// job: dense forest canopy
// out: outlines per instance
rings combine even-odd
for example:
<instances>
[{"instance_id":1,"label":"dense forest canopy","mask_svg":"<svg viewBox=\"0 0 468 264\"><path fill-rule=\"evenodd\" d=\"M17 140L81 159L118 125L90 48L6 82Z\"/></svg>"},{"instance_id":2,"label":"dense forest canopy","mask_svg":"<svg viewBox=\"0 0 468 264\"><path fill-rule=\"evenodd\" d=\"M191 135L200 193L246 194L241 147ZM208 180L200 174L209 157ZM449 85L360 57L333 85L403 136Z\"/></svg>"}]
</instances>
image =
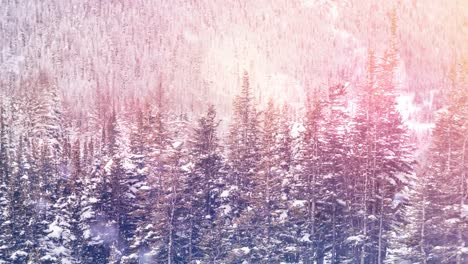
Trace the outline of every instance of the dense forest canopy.
<instances>
[{"instance_id":1,"label":"dense forest canopy","mask_svg":"<svg viewBox=\"0 0 468 264\"><path fill-rule=\"evenodd\" d=\"M366 50L373 47L379 53L383 53L389 41L391 12L395 11L398 19L397 35L401 60L401 88L418 94L418 100L426 100L433 90L445 92L451 67L467 57L467 6L465 1L326 1L231 1L227 3L218 1L77 1L23 1L3 0L0 12L2 49L0 55L2 80L9 89L15 89L20 81L39 69L44 69L76 108L88 110L95 89L101 86L116 92L114 96L147 95L157 87L160 77L172 95L171 104L180 111L193 111L202 112L205 98L209 98L222 112L230 112L229 102L239 90L243 69L249 71L255 92L265 104L270 96L302 105L304 91L323 89L344 79L357 86L357 80L365 79Z\"/></svg>"},{"instance_id":2,"label":"dense forest canopy","mask_svg":"<svg viewBox=\"0 0 468 264\"><path fill-rule=\"evenodd\" d=\"M467 8L467 1L334 1L330 0L302 1L30 1L0 0L0 263L310 263L349 263L370 264L393 263L466 263L468 256L468 161Z\"/></svg>"}]
</instances>

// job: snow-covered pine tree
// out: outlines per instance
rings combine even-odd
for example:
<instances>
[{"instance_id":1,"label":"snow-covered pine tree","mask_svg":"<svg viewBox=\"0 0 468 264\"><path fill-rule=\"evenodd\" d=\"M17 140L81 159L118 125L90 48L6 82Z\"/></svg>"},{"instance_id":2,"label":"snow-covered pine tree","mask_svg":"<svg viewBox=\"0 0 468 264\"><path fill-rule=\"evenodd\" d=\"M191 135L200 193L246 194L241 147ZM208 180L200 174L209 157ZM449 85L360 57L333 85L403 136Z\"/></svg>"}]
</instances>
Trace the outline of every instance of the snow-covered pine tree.
<instances>
[{"instance_id":1,"label":"snow-covered pine tree","mask_svg":"<svg viewBox=\"0 0 468 264\"><path fill-rule=\"evenodd\" d=\"M54 187L50 192L50 205L47 209L46 219L49 221L43 230L43 237L40 238L41 252L40 263L81 263L82 242L83 244L82 233L79 224L79 217L81 208L79 202L82 192L81 150L80 141L76 140L72 148L66 139L61 139L57 142L63 142L64 146L60 148L62 155L49 157L49 159L55 160L49 163L56 165L54 173L58 176L48 179L49 187Z\"/></svg>"},{"instance_id":2,"label":"snow-covered pine tree","mask_svg":"<svg viewBox=\"0 0 468 264\"><path fill-rule=\"evenodd\" d=\"M324 102L319 99L319 95L314 92L313 96L309 96L306 106L305 127L305 131L300 164L302 168L299 177L297 194L295 198L296 207L295 218L299 226L297 241L301 249L301 261L308 263L316 261L323 261L324 255L324 244L320 243L323 237L321 226L318 220L318 212L319 198L323 191L321 178L323 170L323 159L324 141L323 134L324 112Z\"/></svg>"},{"instance_id":3,"label":"snow-covered pine tree","mask_svg":"<svg viewBox=\"0 0 468 264\"><path fill-rule=\"evenodd\" d=\"M30 216L29 222L31 229L31 236L30 240L32 243L32 249L30 261L33 262L38 262L42 252L41 245L41 240L45 233L44 231L47 227L48 222L45 218L45 209L47 205L41 193L41 187L43 182L40 173L42 169L40 160L41 155L37 143L31 139L24 139L25 148L29 150L25 153L29 166L29 170L28 174L29 178L29 196L31 200L31 204L32 212Z\"/></svg>"},{"instance_id":4,"label":"snow-covered pine tree","mask_svg":"<svg viewBox=\"0 0 468 264\"><path fill-rule=\"evenodd\" d=\"M87 179L88 186L85 188L86 194L90 196L88 201L83 201L84 205L81 212L83 235L87 243L84 247L86 258L93 261L97 260L110 263L111 255L115 261L120 261L121 251L124 250L121 231L119 227L121 210L120 200L122 195L120 180L123 176L123 172L119 147L120 139L119 127L116 111L114 109L102 128L101 151L101 158L96 161L91 176L101 176L100 179ZM90 255L96 252L96 256ZM94 219L90 215L94 215Z\"/></svg>"},{"instance_id":5,"label":"snow-covered pine tree","mask_svg":"<svg viewBox=\"0 0 468 264\"><path fill-rule=\"evenodd\" d=\"M281 241L280 235L283 231L283 224L287 217L287 210L282 205L286 201L281 201L282 195L282 177L284 176L283 169L289 167L287 157L285 161L280 160L280 147L288 147L278 145L279 133L279 112L270 99L263 114L263 122L259 151L260 157L257 174L254 176L255 184L255 196L252 200L252 206L255 213L251 220L251 225L255 227L254 248L251 255L255 254L255 261L263 262L267 261L280 262L283 256L281 248L286 246Z\"/></svg>"},{"instance_id":6,"label":"snow-covered pine tree","mask_svg":"<svg viewBox=\"0 0 468 264\"><path fill-rule=\"evenodd\" d=\"M355 190L351 200L351 211L353 227L347 238L347 246L353 250L355 263L365 264L367 254L369 226L369 201L374 200L373 193L371 189L371 166L373 165L371 155L373 151L373 146L371 141L375 136L374 126L372 123L372 118L374 114L373 108L373 92L375 80L375 72L376 64L374 50L368 49L367 78L366 83L361 89L364 91L358 99L359 101L358 107L353 117L353 122L351 123L352 151L351 161L349 165L352 177L351 188Z\"/></svg>"},{"instance_id":7,"label":"snow-covered pine tree","mask_svg":"<svg viewBox=\"0 0 468 264\"><path fill-rule=\"evenodd\" d=\"M27 151L24 146L24 138L20 136L19 142L17 147L15 161L12 166L11 199L11 220L10 218L13 241L11 250L10 261L13 263L24 263L28 261L31 250L32 242L29 240L31 236L31 231L29 221L33 212L31 205L29 186L29 165L25 153Z\"/></svg>"},{"instance_id":8,"label":"snow-covered pine tree","mask_svg":"<svg viewBox=\"0 0 468 264\"><path fill-rule=\"evenodd\" d=\"M137 200L137 195L140 195L140 187L145 188L146 184L146 172L144 166L143 156L130 154L132 149L137 147L130 147L130 135L128 124L128 120L118 117L114 109L108 123L107 133L108 147L110 158L106 166L109 165L106 172L109 178L108 181L110 192L109 197L101 197L105 200L110 199L110 207L107 208L109 220L107 226L112 229L114 227L117 232L117 237L112 246L111 254L113 259L118 262L133 263L138 260L138 248L133 240L138 224L138 220L136 214L140 214L139 209L140 206Z\"/></svg>"},{"instance_id":9,"label":"snow-covered pine tree","mask_svg":"<svg viewBox=\"0 0 468 264\"><path fill-rule=\"evenodd\" d=\"M23 140L23 145L29 150L24 153L29 173L30 204L31 208L29 217L30 221L31 237L32 248L29 261L37 263L46 262L53 259L49 254L51 249L46 236L50 231L50 226L55 219L57 203L61 199L63 186L59 184L59 180L64 178L63 171L67 167L62 158L63 137L62 116L62 108L58 89L43 70L37 74L25 80L23 88L28 88L27 92L18 92L16 102L23 107L24 112L20 112L15 122L18 129L27 133ZM20 139L13 139L16 143Z\"/></svg>"},{"instance_id":10,"label":"snow-covered pine tree","mask_svg":"<svg viewBox=\"0 0 468 264\"><path fill-rule=\"evenodd\" d=\"M355 185L357 198L354 202L354 206L358 213L358 222L361 230L347 240L361 247L355 253L360 263L382 263L387 253L389 233L402 221L408 186L412 173L412 150L406 128L396 107L396 85L394 79L397 65L396 52L392 47L384 56L380 65L376 64L374 53L370 49L369 58L368 83L364 86L357 112L354 119L353 136L355 158L354 167L356 181Z\"/></svg>"},{"instance_id":11,"label":"snow-covered pine tree","mask_svg":"<svg viewBox=\"0 0 468 264\"><path fill-rule=\"evenodd\" d=\"M60 157L62 149L63 130L62 123L62 107L60 97L58 93L58 88L44 71L40 71L35 79L31 81L30 85L33 90L26 99L29 106L29 110L28 115L31 121L28 129L30 137L38 139L49 146L51 152L50 154L54 157ZM54 158L52 162L57 162L60 160ZM58 166L58 164L53 164L54 166Z\"/></svg>"},{"instance_id":12,"label":"snow-covered pine tree","mask_svg":"<svg viewBox=\"0 0 468 264\"><path fill-rule=\"evenodd\" d=\"M37 159L37 170L34 176L35 177L34 182L36 183L34 187L36 189L33 193L35 197L36 218L34 219L35 233L38 240L37 259L46 261L50 256L48 253L50 249L45 241L45 237L50 231L49 226L55 219L55 211L58 207L53 206L60 200L58 188L57 187L57 179L58 177L54 161L48 144L34 140L33 146L38 148Z\"/></svg>"},{"instance_id":13,"label":"snow-covered pine tree","mask_svg":"<svg viewBox=\"0 0 468 264\"><path fill-rule=\"evenodd\" d=\"M151 263L153 261L153 252L151 252L151 245L153 237L152 222L151 214L148 214L151 210L152 201L148 199L151 189L148 178L149 169L147 163L146 155L147 155L144 137L144 130L143 115L142 111L138 110L136 112L135 124L131 127L130 138L130 152L125 162L125 180L124 184L128 186L127 193L121 198L127 209L127 216L125 220L125 228L127 231L128 251L122 258L122 263Z\"/></svg>"},{"instance_id":14,"label":"snow-covered pine tree","mask_svg":"<svg viewBox=\"0 0 468 264\"><path fill-rule=\"evenodd\" d=\"M468 94L466 82L466 68L459 68L460 77L455 78L446 108L440 111L433 133L432 143L429 152L429 177L426 184L430 190L426 202L430 205L426 211L425 234L424 238L426 258L427 263L464 263L468 257L466 243L467 239L467 219L468 215L466 201L468 184L466 175L468 163L467 158L468 152L467 148L468 136Z\"/></svg>"},{"instance_id":15,"label":"snow-covered pine tree","mask_svg":"<svg viewBox=\"0 0 468 264\"><path fill-rule=\"evenodd\" d=\"M68 165L69 169L65 169L65 171L69 171L71 177L66 177L66 182L63 184L67 187L62 196L67 198L67 209L70 216L70 231L74 239L71 241L72 255L75 260L79 263L83 262L81 259L84 245L85 245L80 219L82 211L81 204L82 197L84 193L85 171L84 161L82 154L82 146L78 137L72 146L70 156L70 161L68 164L64 161L61 162L65 165L64 166ZM65 175L67 174L63 173L61 174Z\"/></svg>"},{"instance_id":16,"label":"snow-covered pine tree","mask_svg":"<svg viewBox=\"0 0 468 264\"><path fill-rule=\"evenodd\" d=\"M431 185L433 175L429 171L427 150L418 160L418 164L415 170L417 177L412 183L412 187L408 195L408 207L404 213L404 221L401 225L396 227L394 231L390 233L389 240L389 252L386 261L397 263L419 263L428 264L427 251L427 240L428 208L432 206L428 201L428 198L436 187Z\"/></svg>"},{"instance_id":17,"label":"snow-covered pine tree","mask_svg":"<svg viewBox=\"0 0 468 264\"><path fill-rule=\"evenodd\" d=\"M376 136L374 144L375 155L374 159L378 168L372 172L377 177L374 185L377 202L376 208L378 223L376 223L376 252L374 258L375 262L381 264L386 257L389 246L389 233L404 222L404 214L407 204L407 199L410 183L413 179L414 174L413 169L414 160L413 155L413 147L410 143L409 135L408 131L396 106L397 104L396 100L398 89L395 79L398 63L397 50L395 42L396 27L394 17L392 25L392 44L390 48L384 55L381 67L381 73L377 75L377 83L378 91L375 91L375 101L377 117L375 126L376 130Z\"/></svg>"},{"instance_id":18,"label":"snow-covered pine tree","mask_svg":"<svg viewBox=\"0 0 468 264\"><path fill-rule=\"evenodd\" d=\"M157 213L155 217L155 227L157 231L156 236L158 240L155 249L157 254L156 261L168 263L177 263L185 261L188 257L189 253L190 237L190 217L189 213L190 201L188 195L183 191L187 189L187 181L188 173L187 168L188 164L187 149L184 148L183 142L179 141L174 141L168 150L168 154L165 166L165 173L159 186L160 190L156 201L157 205Z\"/></svg>"},{"instance_id":19,"label":"snow-covered pine tree","mask_svg":"<svg viewBox=\"0 0 468 264\"><path fill-rule=\"evenodd\" d=\"M330 263L340 263L347 258L345 241L346 236L349 232L350 221L348 213L348 204L353 190L348 186L351 186L348 171L348 161L350 146L349 144L347 127L350 121L350 117L346 109L346 87L341 84L329 87L324 130L323 163L323 174L322 179L324 191L320 197L320 209L321 213L320 222L324 229L323 242L326 249L327 259Z\"/></svg>"},{"instance_id":20,"label":"snow-covered pine tree","mask_svg":"<svg viewBox=\"0 0 468 264\"><path fill-rule=\"evenodd\" d=\"M199 261L209 263L213 263L223 258L226 253L226 245L222 235L223 228L226 228L224 216L220 213L221 199L220 195L225 186L225 162L221 151L217 134L217 128L219 124L214 106L210 105L206 114L199 118L197 124L193 130L193 137L190 142L191 168L186 191L189 197L190 204L189 213L190 229L189 252L189 257L187 260L189 263Z\"/></svg>"},{"instance_id":21,"label":"snow-covered pine tree","mask_svg":"<svg viewBox=\"0 0 468 264\"><path fill-rule=\"evenodd\" d=\"M298 228L296 215L295 210L302 207L295 202L298 195L299 176L297 177L301 172L300 160L301 151L294 148L302 146L295 141L301 142L300 137L302 132L296 131L297 135L292 136L292 129L294 124L296 128L303 126L298 123L293 124L290 107L285 103L280 111L278 119L278 128L275 145L277 158L276 170L278 174L278 180L280 180L279 192L280 196L277 202L276 227L274 239L277 244L276 254L279 260L288 263L297 263L299 260L299 255L301 251L299 239L297 235Z\"/></svg>"},{"instance_id":22,"label":"snow-covered pine tree","mask_svg":"<svg viewBox=\"0 0 468 264\"><path fill-rule=\"evenodd\" d=\"M45 230L45 237L42 238L41 244L44 254L40 259L40 263L48 264L63 263L71 263L69 264L79 263L75 257L74 250L80 250L75 247L75 241L77 238L73 231L73 216L69 209L75 204L75 200L67 196L60 197L51 207L49 211L53 212L53 220L47 227Z\"/></svg>"},{"instance_id":23,"label":"snow-covered pine tree","mask_svg":"<svg viewBox=\"0 0 468 264\"><path fill-rule=\"evenodd\" d=\"M242 88L240 94L234 99L234 113L228 137L229 145L229 157L231 164L231 173L228 184L231 186L230 203L234 217L233 222L234 234L232 246L230 252L232 259L236 259L249 260L255 246L253 237L257 234L251 221L256 212L253 211L252 202L258 198L255 192L255 176L258 170L260 155L259 151L260 141L259 114L256 108L249 81L249 74L245 71L242 78Z\"/></svg>"},{"instance_id":24,"label":"snow-covered pine tree","mask_svg":"<svg viewBox=\"0 0 468 264\"><path fill-rule=\"evenodd\" d=\"M103 173L104 171L99 160L95 160L91 171L86 172L86 176L83 181L83 192L80 201L80 208L79 225L82 235L81 249L80 254L81 254L80 259L82 263L107 263L109 252L108 248L105 243L109 243L108 237L111 232L107 232L103 223L106 217L102 214L101 207L102 200L98 199L101 197L101 191L104 191L103 184L104 177Z\"/></svg>"}]
</instances>

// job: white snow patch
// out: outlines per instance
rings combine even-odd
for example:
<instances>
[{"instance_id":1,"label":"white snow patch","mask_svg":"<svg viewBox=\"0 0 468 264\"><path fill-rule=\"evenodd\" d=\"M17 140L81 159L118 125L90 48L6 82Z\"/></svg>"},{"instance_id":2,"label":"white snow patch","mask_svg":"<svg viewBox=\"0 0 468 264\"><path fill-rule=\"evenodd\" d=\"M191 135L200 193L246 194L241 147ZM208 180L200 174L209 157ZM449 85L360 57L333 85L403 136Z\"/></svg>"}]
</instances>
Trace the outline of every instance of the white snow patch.
<instances>
[{"instance_id":1,"label":"white snow patch","mask_svg":"<svg viewBox=\"0 0 468 264\"><path fill-rule=\"evenodd\" d=\"M356 244L358 244L362 243L363 239L363 236L362 235L359 235L355 236L351 236L346 239L346 242Z\"/></svg>"},{"instance_id":2,"label":"white snow patch","mask_svg":"<svg viewBox=\"0 0 468 264\"><path fill-rule=\"evenodd\" d=\"M304 200L295 200L292 205L294 207L304 207L306 203L306 201Z\"/></svg>"},{"instance_id":3,"label":"white snow patch","mask_svg":"<svg viewBox=\"0 0 468 264\"><path fill-rule=\"evenodd\" d=\"M179 141L174 141L176 142L172 143L172 147L175 149L178 149L182 146L183 142Z\"/></svg>"},{"instance_id":4,"label":"white snow patch","mask_svg":"<svg viewBox=\"0 0 468 264\"><path fill-rule=\"evenodd\" d=\"M403 119L404 120L408 120L411 114L415 113L420 109L413 104L413 99L414 95L410 94L402 94L396 98L398 111L400 112Z\"/></svg>"},{"instance_id":5,"label":"white snow patch","mask_svg":"<svg viewBox=\"0 0 468 264\"><path fill-rule=\"evenodd\" d=\"M24 251L20 250L15 251L11 256L11 259L14 260L16 260L21 257L25 257L28 256L28 253Z\"/></svg>"},{"instance_id":6,"label":"white snow patch","mask_svg":"<svg viewBox=\"0 0 468 264\"><path fill-rule=\"evenodd\" d=\"M181 170L185 172L190 172L192 169L194 165L192 162L190 162L186 164L182 166L181 165Z\"/></svg>"},{"instance_id":7,"label":"white snow patch","mask_svg":"<svg viewBox=\"0 0 468 264\"><path fill-rule=\"evenodd\" d=\"M141 187L140 186L140 190L147 191L151 189L149 186L145 185Z\"/></svg>"},{"instance_id":8,"label":"white snow patch","mask_svg":"<svg viewBox=\"0 0 468 264\"><path fill-rule=\"evenodd\" d=\"M123 162L122 167L127 171L131 171L135 169L136 168L135 164L132 163L129 159L125 159Z\"/></svg>"},{"instance_id":9,"label":"white snow patch","mask_svg":"<svg viewBox=\"0 0 468 264\"><path fill-rule=\"evenodd\" d=\"M288 217L287 213L284 209L279 216L279 220L283 222L287 220L288 218Z\"/></svg>"},{"instance_id":10,"label":"white snow patch","mask_svg":"<svg viewBox=\"0 0 468 264\"><path fill-rule=\"evenodd\" d=\"M60 256L61 255L65 255L67 253L67 249L66 248L62 246L57 246L59 247L56 247L53 249L53 253L56 255Z\"/></svg>"},{"instance_id":11,"label":"white snow patch","mask_svg":"<svg viewBox=\"0 0 468 264\"><path fill-rule=\"evenodd\" d=\"M408 194L400 192L399 192L397 193L396 193L392 202L392 208L396 208L397 207L402 203L408 200L409 199Z\"/></svg>"},{"instance_id":12,"label":"white snow patch","mask_svg":"<svg viewBox=\"0 0 468 264\"><path fill-rule=\"evenodd\" d=\"M87 229L83 231L83 238L85 239L89 239L91 236L91 230Z\"/></svg>"},{"instance_id":13,"label":"white snow patch","mask_svg":"<svg viewBox=\"0 0 468 264\"><path fill-rule=\"evenodd\" d=\"M50 224L48 230L46 230L50 233L47 236L51 238L55 238L57 239L61 238L61 237L63 230L58 224L57 219L55 221Z\"/></svg>"},{"instance_id":14,"label":"white snow patch","mask_svg":"<svg viewBox=\"0 0 468 264\"><path fill-rule=\"evenodd\" d=\"M404 184L408 183L408 179L409 175L405 173L397 173L395 176L397 179L403 183L406 183Z\"/></svg>"},{"instance_id":15,"label":"white snow patch","mask_svg":"<svg viewBox=\"0 0 468 264\"><path fill-rule=\"evenodd\" d=\"M129 189L129 191L133 194L139 193L138 192L138 191L134 186L130 186Z\"/></svg>"},{"instance_id":16,"label":"white snow patch","mask_svg":"<svg viewBox=\"0 0 468 264\"><path fill-rule=\"evenodd\" d=\"M137 197L131 193L126 193L126 197L130 199L134 199Z\"/></svg>"},{"instance_id":17,"label":"white snow patch","mask_svg":"<svg viewBox=\"0 0 468 264\"><path fill-rule=\"evenodd\" d=\"M450 225L454 225L460 222L460 219L458 218L452 218L445 221L445 222Z\"/></svg>"},{"instance_id":18,"label":"white snow patch","mask_svg":"<svg viewBox=\"0 0 468 264\"><path fill-rule=\"evenodd\" d=\"M395 180L394 179L390 177L386 177L386 178L389 183L390 184L394 186L397 186L397 184Z\"/></svg>"},{"instance_id":19,"label":"white snow patch","mask_svg":"<svg viewBox=\"0 0 468 264\"><path fill-rule=\"evenodd\" d=\"M461 212L461 218L467 218L468 216L468 205L463 205Z\"/></svg>"},{"instance_id":20,"label":"white snow patch","mask_svg":"<svg viewBox=\"0 0 468 264\"><path fill-rule=\"evenodd\" d=\"M110 174L113 163L113 159L110 159L106 164L104 167L104 171L108 174Z\"/></svg>"},{"instance_id":21,"label":"white snow patch","mask_svg":"<svg viewBox=\"0 0 468 264\"><path fill-rule=\"evenodd\" d=\"M305 233L301 239L300 237L300 241L303 242L311 242L310 238L310 234L306 233L306 235Z\"/></svg>"},{"instance_id":22,"label":"white snow patch","mask_svg":"<svg viewBox=\"0 0 468 264\"><path fill-rule=\"evenodd\" d=\"M292 252L297 251L297 248L294 246L289 246L285 248L286 250L287 251Z\"/></svg>"},{"instance_id":23,"label":"white snow patch","mask_svg":"<svg viewBox=\"0 0 468 264\"><path fill-rule=\"evenodd\" d=\"M235 249L236 253L245 254L243 255L249 254L251 250L250 249L249 247L241 247L243 248L239 248Z\"/></svg>"},{"instance_id":24,"label":"white snow patch","mask_svg":"<svg viewBox=\"0 0 468 264\"><path fill-rule=\"evenodd\" d=\"M294 123L293 125L290 133L291 137L296 138L298 138L302 133L306 131L306 130L303 124L301 123Z\"/></svg>"},{"instance_id":25,"label":"white snow patch","mask_svg":"<svg viewBox=\"0 0 468 264\"><path fill-rule=\"evenodd\" d=\"M223 210L223 212L225 215L230 213L232 210L231 206L230 205L226 205L221 207Z\"/></svg>"},{"instance_id":26,"label":"white snow patch","mask_svg":"<svg viewBox=\"0 0 468 264\"><path fill-rule=\"evenodd\" d=\"M85 210L81 215L81 219L83 220L90 219L94 217L94 212L93 214L92 210Z\"/></svg>"},{"instance_id":27,"label":"white snow patch","mask_svg":"<svg viewBox=\"0 0 468 264\"><path fill-rule=\"evenodd\" d=\"M230 191L228 190L223 190L223 191L220 195L221 198L225 198L229 197L230 193Z\"/></svg>"},{"instance_id":28,"label":"white snow patch","mask_svg":"<svg viewBox=\"0 0 468 264\"><path fill-rule=\"evenodd\" d=\"M347 205L345 201L341 199L337 199L336 201L339 205L344 206L346 206Z\"/></svg>"}]
</instances>

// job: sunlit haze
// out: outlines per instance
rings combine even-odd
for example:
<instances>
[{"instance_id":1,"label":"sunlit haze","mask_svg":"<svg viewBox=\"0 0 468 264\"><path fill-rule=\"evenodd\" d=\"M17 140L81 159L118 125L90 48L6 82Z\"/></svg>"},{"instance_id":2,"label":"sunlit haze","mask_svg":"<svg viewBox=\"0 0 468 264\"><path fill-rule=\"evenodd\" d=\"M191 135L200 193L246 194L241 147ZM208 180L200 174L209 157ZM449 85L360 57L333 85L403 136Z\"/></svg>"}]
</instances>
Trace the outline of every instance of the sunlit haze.
<instances>
[{"instance_id":1,"label":"sunlit haze","mask_svg":"<svg viewBox=\"0 0 468 264\"><path fill-rule=\"evenodd\" d=\"M468 264L468 0L70 0L0 0L0 264L312 264Z\"/></svg>"}]
</instances>

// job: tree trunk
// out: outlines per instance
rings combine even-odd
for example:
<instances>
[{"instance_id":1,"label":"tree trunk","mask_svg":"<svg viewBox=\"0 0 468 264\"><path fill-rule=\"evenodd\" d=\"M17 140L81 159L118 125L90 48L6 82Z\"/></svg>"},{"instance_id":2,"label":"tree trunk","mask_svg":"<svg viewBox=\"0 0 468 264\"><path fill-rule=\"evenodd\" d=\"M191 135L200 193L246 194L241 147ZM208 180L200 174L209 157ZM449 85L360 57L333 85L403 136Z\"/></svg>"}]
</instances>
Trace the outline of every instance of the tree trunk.
<instances>
[{"instance_id":1,"label":"tree trunk","mask_svg":"<svg viewBox=\"0 0 468 264\"><path fill-rule=\"evenodd\" d=\"M426 191L427 178L426 180L427 175L424 175L423 190L422 197L423 195L422 202L422 215L420 236L421 236L420 242L419 244L422 257L421 262L422 260L422 264L426 264L427 262L427 257L425 249L425 237L426 217Z\"/></svg>"},{"instance_id":2,"label":"tree trunk","mask_svg":"<svg viewBox=\"0 0 468 264\"><path fill-rule=\"evenodd\" d=\"M174 258L172 257L173 253L173 237L174 221L175 209L175 205L176 193L175 186L173 186L173 197L171 197L171 209L169 219L169 233L168 252L168 264L172 264L172 260Z\"/></svg>"},{"instance_id":3,"label":"tree trunk","mask_svg":"<svg viewBox=\"0 0 468 264\"><path fill-rule=\"evenodd\" d=\"M365 264L366 247L367 237L367 202L368 182L368 177L369 179L368 173L369 171L367 167L365 173L364 189L364 193L363 206L364 210L363 219L363 237L362 246L360 254L360 264Z\"/></svg>"},{"instance_id":4,"label":"tree trunk","mask_svg":"<svg viewBox=\"0 0 468 264\"><path fill-rule=\"evenodd\" d=\"M193 251L193 217L192 206L190 209L190 225L189 242L189 250L188 263L192 263L192 258L193 254L192 249Z\"/></svg>"},{"instance_id":5,"label":"tree trunk","mask_svg":"<svg viewBox=\"0 0 468 264\"><path fill-rule=\"evenodd\" d=\"M332 207L332 235L333 239L332 244L332 250L331 255L332 253L331 259L331 263L333 264L338 263L336 251L336 204L334 201Z\"/></svg>"},{"instance_id":6,"label":"tree trunk","mask_svg":"<svg viewBox=\"0 0 468 264\"><path fill-rule=\"evenodd\" d=\"M385 186L382 186L381 198L380 211L379 231L378 244L378 257L377 262L378 264L382 264L382 243L383 227L384 209L384 208Z\"/></svg>"}]
</instances>

